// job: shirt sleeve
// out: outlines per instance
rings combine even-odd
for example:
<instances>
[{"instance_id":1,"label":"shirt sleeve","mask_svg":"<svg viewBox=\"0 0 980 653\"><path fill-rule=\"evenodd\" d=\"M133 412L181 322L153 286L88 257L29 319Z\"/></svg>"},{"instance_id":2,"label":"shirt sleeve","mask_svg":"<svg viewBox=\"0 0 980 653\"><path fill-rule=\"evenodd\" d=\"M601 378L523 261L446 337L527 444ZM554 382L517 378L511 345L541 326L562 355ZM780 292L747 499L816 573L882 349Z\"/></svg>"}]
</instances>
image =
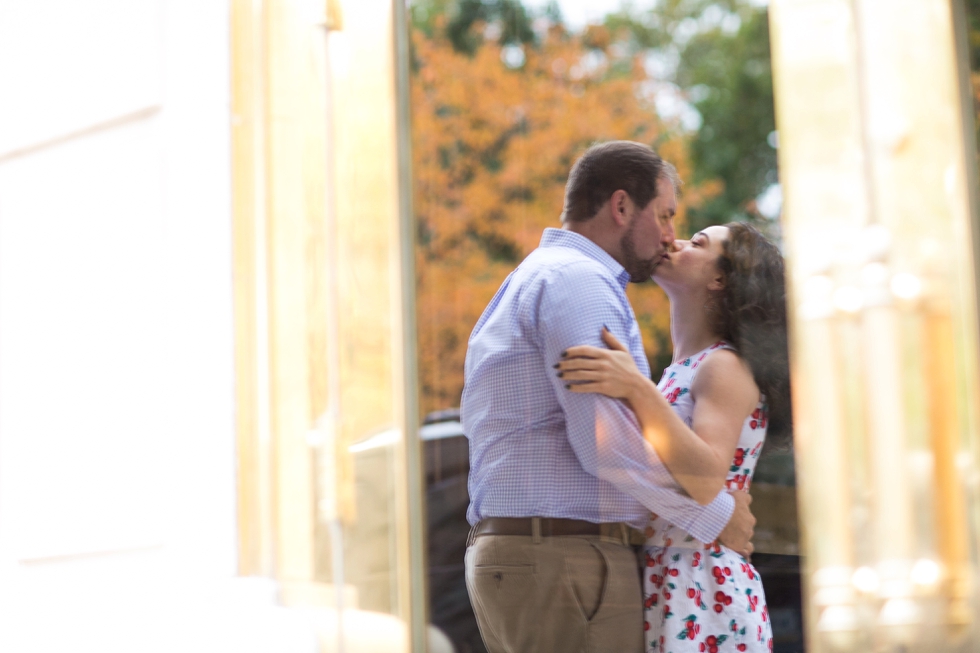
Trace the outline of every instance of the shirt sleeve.
<instances>
[{"instance_id":1,"label":"shirt sleeve","mask_svg":"<svg viewBox=\"0 0 980 653\"><path fill-rule=\"evenodd\" d=\"M621 292L614 281L581 266L565 266L546 282L542 290L537 313L537 325L545 362L565 417L569 441L577 457L585 470L640 502L645 507L683 529L702 542L713 542L728 523L734 508L734 499L723 490L710 505L702 506L685 494L649 444L644 439L634 414L622 401L599 394L582 394L570 392L551 367L568 347L586 344L602 347L601 328L605 325L621 342L628 343L635 319L620 297Z\"/></svg>"}]
</instances>

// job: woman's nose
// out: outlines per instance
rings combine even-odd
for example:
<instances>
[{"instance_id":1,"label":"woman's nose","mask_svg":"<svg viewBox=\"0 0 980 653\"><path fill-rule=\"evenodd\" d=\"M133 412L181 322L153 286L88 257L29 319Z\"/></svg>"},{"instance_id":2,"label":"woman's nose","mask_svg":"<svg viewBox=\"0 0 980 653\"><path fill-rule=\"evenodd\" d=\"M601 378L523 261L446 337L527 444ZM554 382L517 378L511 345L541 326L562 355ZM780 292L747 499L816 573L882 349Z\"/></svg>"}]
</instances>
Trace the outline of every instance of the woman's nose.
<instances>
[{"instance_id":1,"label":"woman's nose","mask_svg":"<svg viewBox=\"0 0 980 653\"><path fill-rule=\"evenodd\" d=\"M690 241L682 240L674 240L668 247L668 251L672 253L679 251Z\"/></svg>"}]
</instances>

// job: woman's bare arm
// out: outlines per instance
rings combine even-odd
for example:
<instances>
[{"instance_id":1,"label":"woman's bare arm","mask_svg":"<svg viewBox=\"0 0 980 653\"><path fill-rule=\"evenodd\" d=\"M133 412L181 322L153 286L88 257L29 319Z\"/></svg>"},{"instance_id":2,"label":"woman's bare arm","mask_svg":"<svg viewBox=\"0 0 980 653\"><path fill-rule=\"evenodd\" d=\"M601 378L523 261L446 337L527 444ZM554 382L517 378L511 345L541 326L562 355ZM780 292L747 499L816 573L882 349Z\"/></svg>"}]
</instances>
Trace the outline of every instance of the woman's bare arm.
<instances>
[{"instance_id":1,"label":"woman's bare arm","mask_svg":"<svg viewBox=\"0 0 980 653\"><path fill-rule=\"evenodd\" d=\"M626 400L634 411L641 425L645 439L652 445L668 469L684 490L700 504L705 505L714 500L724 485L744 420L757 405L759 393L748 367L735 353L728 350L718 350L704 361L692 388L692 396L695 402L692 430L680 419L652 381L640 373L628 352L609 332L603 331L603 338L610 350L587 346L571 347L557 367L563 379L569 380L568 390L574 392L595 392Z\"/></svg>"}]
</instances>

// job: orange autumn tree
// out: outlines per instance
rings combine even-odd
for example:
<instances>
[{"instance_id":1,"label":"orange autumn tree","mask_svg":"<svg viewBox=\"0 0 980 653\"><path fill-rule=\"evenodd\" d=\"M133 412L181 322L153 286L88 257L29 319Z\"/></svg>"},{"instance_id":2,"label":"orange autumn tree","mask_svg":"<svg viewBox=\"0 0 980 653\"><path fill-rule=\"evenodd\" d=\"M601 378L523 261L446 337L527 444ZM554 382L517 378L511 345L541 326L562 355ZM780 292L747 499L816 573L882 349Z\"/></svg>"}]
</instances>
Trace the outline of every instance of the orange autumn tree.
<instances>
[{"instance_id":1,"label":"orange autumn tree","mask_svg":"<svg viewBox=\"0 0 980 653\"><path fill-rule=\"evenodd\" d=\"M422 413L460 405L466 342L475 323L506 276L539 242L543 228L559 226L565 180L572 163L592 142L626 138L650 144L686 178L690 171L684 138L660 122L651 103L647 73L639 60L617 57L613 36L603 27L595 26L573 35L554 24L531 45L504 45L492 39L493 30L479 23L474 28L492 36L471 54L455 50L447 35L443 18L429 34L418 28L412 32L412 88L414 201L417 225L418 319ZM667 299L653 283L631 286L629 294L642 330L648 356L654 368L670 350ZM698 203L709 189L687 187L676 223L681 232L685 221L683 204Z\"/></svg>"}]
</instances>

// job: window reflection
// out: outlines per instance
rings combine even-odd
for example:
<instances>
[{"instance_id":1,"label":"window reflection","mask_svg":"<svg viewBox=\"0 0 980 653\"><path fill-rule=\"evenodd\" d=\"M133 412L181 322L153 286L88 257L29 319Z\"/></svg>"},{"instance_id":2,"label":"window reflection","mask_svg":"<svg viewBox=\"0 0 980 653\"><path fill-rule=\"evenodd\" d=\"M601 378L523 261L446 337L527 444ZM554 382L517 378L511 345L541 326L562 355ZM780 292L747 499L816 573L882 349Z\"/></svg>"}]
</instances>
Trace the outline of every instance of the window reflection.
<instances>
[{"instance_id":1,"label":"window reflection","mask_svg":"<svg viewBox=\"0 0 980 653\"><path fill-rule=\"evenodd\" d=\"M417 252L420 401L426 423L421 430L425 457L431 621L449 635L458 651L484 651L466 596L462 562L466 533L466 440L457 421L467 340L472 328L507 274L538 244L543 228L558 226L566 177L574 160L595 140L628 139L648 143L677 168L685 183L676 223L680 235L732 220L750 221L778 240L781 192L778 184L767 10L748 0L725 3L635 3L625 10L617 3L534 2L417 0L410 4L412 137ZM766 581L777 651L803 650L793 451L767 449L758 467L752 489L757 525L755 563ZM671 361L668 303L661 289L649 282L629 288L654 380Z\"/></svg>"}]
</instances>

